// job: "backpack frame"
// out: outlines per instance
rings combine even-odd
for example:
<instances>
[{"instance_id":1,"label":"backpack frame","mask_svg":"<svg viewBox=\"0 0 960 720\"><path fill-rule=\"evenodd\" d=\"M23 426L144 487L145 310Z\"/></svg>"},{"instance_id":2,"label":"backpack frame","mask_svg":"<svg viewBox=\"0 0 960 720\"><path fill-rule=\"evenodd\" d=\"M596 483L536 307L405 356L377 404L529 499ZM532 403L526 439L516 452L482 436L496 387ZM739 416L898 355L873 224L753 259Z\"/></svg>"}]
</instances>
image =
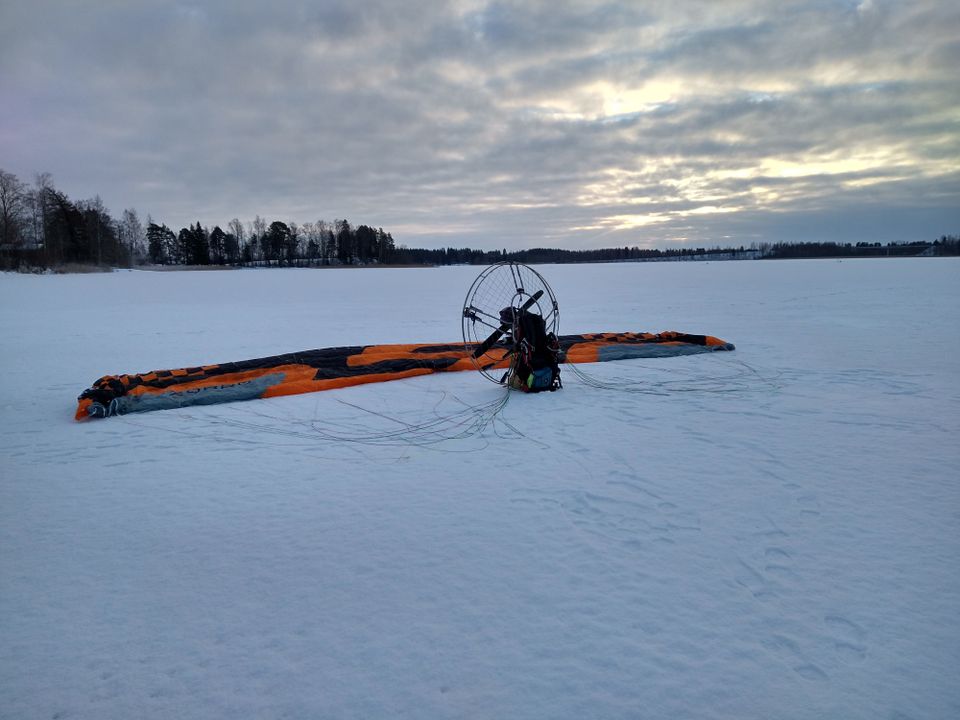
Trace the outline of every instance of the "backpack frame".
<instances>
[{"instance_id":1,"label":"backpack frame","mask_svg":"<svg viewBox=\"0 0 960 720\"><path fill-rule=\"evenodd\" d=\"M554 391L562 387L559 364L561 355L561 349L557 337L552 333L547 333L544 320L539 314L523 309L509 308L502 311L501 316L508 312L513 315L512 334L514 352L510 369L507 375L507 380L510 387L528 392Z\"/></svg>"}]
</instances>

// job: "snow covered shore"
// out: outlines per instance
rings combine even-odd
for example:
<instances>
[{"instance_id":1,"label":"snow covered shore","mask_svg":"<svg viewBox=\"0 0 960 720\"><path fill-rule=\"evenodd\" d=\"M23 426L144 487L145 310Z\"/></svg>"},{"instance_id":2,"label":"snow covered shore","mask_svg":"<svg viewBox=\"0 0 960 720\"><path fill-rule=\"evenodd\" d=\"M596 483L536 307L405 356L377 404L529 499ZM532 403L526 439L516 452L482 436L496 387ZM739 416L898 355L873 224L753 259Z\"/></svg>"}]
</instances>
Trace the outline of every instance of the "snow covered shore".
<instances>
[{"instance_id":1,"label":"snow covered shore","mask_svg":"<svg viewBox=\"0 0 960 720\"><path fill-rule=\"evenodd\" d=\"M501 390L470 372L295 397L152 413L83 424L72 421L76 395L100 375L236 360L330 345L457 340L462 299L478 267L334 273L303 270L0 277L0 718L845 718L934 719L960 716L960 571L960 260L906 259L540 266L559 296L562 332L673 330L712 334L736 344L737 352L584 366L590 377L619 389L598 389L565 370L562 392L512 397L493 415Z\"/></svg>"}]
</instances>

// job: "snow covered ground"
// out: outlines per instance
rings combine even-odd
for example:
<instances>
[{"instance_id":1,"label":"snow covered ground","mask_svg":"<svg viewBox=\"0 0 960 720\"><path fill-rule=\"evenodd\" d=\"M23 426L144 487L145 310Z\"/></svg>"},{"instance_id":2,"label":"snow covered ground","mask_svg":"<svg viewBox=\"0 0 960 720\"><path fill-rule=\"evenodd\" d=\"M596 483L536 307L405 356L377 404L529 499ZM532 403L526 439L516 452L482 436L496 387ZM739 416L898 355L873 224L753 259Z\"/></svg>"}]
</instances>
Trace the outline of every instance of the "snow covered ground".
<instances>
[{"instance_id":1,"label":"snow covered ground","mask_svg":"<svg viewBox=\"0 0 960 720\"><path fill-rule=\"evenodd\" d=\"M496 417L490 409L502 391L471 372L292 397L74 423L75 396L101 375L244 359L328 345L459 339L459 305L478 268L256 271L0 277L0 718L859 718L899 720L960 717L960 262L954 259L898 260L672 263L540 267L561 300L561 331L670 330L714 334L737 345L737 352L583 366L590 376L619 389L597 389L565 370L563 392L511 397Z\"/></svg>"}]
</instances>

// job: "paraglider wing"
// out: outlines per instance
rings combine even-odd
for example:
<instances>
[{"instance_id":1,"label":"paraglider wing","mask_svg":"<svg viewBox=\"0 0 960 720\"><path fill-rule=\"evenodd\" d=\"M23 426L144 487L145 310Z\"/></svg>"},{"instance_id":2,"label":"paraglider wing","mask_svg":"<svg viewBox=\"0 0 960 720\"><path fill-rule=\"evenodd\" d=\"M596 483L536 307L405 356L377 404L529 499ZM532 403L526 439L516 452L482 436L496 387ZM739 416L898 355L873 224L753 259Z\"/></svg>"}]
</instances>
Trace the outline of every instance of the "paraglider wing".
<instances>
[{"instance_id":1,"label":"paraglider wing","mask_svg":"<svg viewBox=\"0 0 960 720\"><path fill-rule=\"evenodd\" d=\"M433 344L418 343L324 348L243 361L134 374L110 375L100 378L78 398L76 420L102 418L136 412L264 398L349 387L365 383L381 382L444 372L475 370L474 346L457 343ZM715 337L672 332L655 334L623 332L561 335L558 342L567 363L588 363L641 358L657 358L733 349L733 345ZM491 343L485 367L504 370L510 366L511 349L497 343L495 338Z\"/></svg>"}]
</instances>

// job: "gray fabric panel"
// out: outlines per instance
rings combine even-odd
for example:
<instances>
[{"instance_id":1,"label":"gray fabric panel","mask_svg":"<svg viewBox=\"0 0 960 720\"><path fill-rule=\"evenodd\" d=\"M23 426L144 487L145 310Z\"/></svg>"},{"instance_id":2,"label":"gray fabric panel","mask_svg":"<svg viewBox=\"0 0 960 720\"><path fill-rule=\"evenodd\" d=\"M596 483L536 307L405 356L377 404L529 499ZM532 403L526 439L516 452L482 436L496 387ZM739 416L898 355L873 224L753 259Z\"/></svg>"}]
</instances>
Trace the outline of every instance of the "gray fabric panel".
<instances>
[{"instance_id":1,"label":"gray fabric panel","mask_svg":"<svg viewBox=\"0 0 960 720\"><path fill-rule=\"evenodd\" d=\"M636 359L670 357L695 354L720 350L733 349L732 346L707 346L687 344L671 345L651 343L634 345L622 344L599 347L599 362L629 359Z\"/></svg>"},{"instance_id":2,"label":"gray fabric panel","mask_svg":"<svg viewBox=\"0 0 960 720\"><path fill-rule=\"evenodd\" d=\"M117 398L116 413L123 414L198 405L204 405L260 398L268 388L282 382L285 375L279 372L242 382L185 391L168 391L158 395L128 395Z\"/></svg>"}]
</instances>

